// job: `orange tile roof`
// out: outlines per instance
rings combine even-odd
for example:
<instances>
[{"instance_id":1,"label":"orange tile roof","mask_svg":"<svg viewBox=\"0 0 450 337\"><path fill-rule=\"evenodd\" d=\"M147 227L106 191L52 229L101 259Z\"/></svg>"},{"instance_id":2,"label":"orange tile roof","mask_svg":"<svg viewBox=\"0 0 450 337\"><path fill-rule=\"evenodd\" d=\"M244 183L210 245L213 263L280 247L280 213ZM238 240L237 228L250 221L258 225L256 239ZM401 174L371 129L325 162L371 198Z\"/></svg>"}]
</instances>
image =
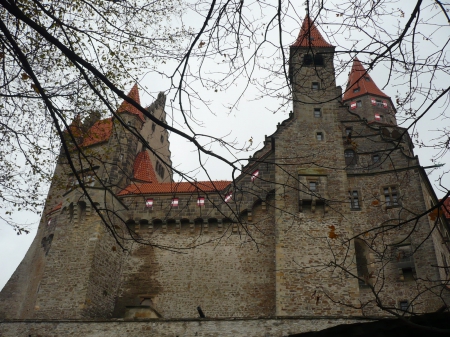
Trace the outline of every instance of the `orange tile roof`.
<instances>
[{"instance_id":1,"label":"orange tile roof","mask_svg":"<svg viewBox=\"0 0 450 337\"><path fill-rule=\"evenodd\" d=\"M128 102L124 100L117 110L118 113L125 112L127 112L138 116L141 120L141 121L145 122L145 119L141 111L134 106ZM138 87L136 83L130 91L127 96L132 99L137 103L140 104L140 100Z\"/></svg>"},{"instance_id":2,"label":"orange tile roof","mask_svg":"<svg viewBox=\"0 0 450 337\"><path fill-rule=\"evenodd\" d=\"M343 96L343 102L360 96L369 94L383 97L390 98L390 97L384 94L377 86L365 69L359 60L356 57L353 62L352 68L350 73L348 82L349 84ZM354 92L355 87L361 89L357 92Z\"/></svg>"},{"instance_id":3,"label":"orange tile roof","mask_svg":"<svg viewBox=\"0 0 450 337\"><path fill-rule=\"evenodd\" d=\"M229 181L203 181L199 182L161 183L139 183L131 184L119 193L117 194L120 196L136 194L149 194L180 193L210 192L221 191L225 189L231 182Z\"/></svg>"},{"instance_id":4,"label":"orange tile roof","mask_svg":"<svg viewBox=\"0 0 450 337\"><path fill-rule=\"evenodd\" d=\"M89 146L103 142L108 141L111 135L113 123L112 122L112 118L107 118L109 119L100 120L94 123L94 124L87 132L83 138L83 140L80 146L85 147Z\"/></svg>"},{"instance_id":5,"label":"orange tile roof","mask_svg":"<svg viewBox=\"0 0 450 337\"><path fill-rule=\"evenodd\" d=\"M297 47L335 47L327 42L323 37L312 20L310 18L308 14L304 20L298 36L296 40L292 46Z\"/></svg>"},{"instance_id":6,"label":"orange tile roof","mask_svg":"<svg viewBox=\"0 0 450 337\"><path fill-rule=\"evenodd\" d=\"M157 182L157 180L150 158L148 152L145 150L137 154L134 164L133 175L134 179L141 181L150 183L153 182Z\"/></svg>"}]
</instances>

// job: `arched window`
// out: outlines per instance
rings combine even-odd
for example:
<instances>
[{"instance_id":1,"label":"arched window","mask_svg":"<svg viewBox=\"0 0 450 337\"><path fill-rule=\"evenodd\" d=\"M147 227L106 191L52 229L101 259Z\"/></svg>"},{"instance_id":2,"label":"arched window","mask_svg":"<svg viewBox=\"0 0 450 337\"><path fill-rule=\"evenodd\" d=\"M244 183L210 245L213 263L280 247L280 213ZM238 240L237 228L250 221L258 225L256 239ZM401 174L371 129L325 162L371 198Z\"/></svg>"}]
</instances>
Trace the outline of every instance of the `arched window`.
<instances>
[{"instance_id":1,"label":"arched window","mask_svg":"<svg viewBox=\"0 0 450 337\"><path fill-rule=\"evenodd\" d=\"M347 166L351 166L356 164L356 154L353 150L349 149L344 151L345 163Z\"/></svg>"}]
</instances>

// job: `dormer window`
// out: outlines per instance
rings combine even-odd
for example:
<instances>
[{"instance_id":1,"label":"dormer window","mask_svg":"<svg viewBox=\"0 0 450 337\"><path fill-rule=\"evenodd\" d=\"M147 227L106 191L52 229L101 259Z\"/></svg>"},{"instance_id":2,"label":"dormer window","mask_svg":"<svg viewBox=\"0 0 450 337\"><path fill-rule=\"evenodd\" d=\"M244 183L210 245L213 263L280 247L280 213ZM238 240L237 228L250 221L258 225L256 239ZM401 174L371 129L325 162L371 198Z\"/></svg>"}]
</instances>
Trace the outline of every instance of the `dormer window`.
<instances>
[{"instance_id":1,"label":"dormer window","mask_svg":"<svg viewBox=\"0 0 450 337\"><path fill-rule=\"evenodd\" d=\"M365 81L370 82L370 77L366 76L364 77Z\"/></svg>"},{"instance_id":2,"label":"dormer window","mask_svg":"<svg viewBox=\"0 0 450 337\"><path fill-rule=\"evenodd\" d=\"M354 88L353 91L355 93L360 92L360 88L358 87L356 88Z\"/></svg>"}]
</instances>

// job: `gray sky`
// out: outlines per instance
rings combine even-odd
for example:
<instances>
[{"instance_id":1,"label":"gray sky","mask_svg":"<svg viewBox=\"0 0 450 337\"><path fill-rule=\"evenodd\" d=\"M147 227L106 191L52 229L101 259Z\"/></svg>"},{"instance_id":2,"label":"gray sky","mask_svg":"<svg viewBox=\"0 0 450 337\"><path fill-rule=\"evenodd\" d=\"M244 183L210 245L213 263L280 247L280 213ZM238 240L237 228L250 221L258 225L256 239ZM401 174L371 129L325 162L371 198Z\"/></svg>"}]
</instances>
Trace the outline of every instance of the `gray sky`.
<instances>
[{"instance_id":1,"label":"gray sky","mask_svg":"<svg viewBox=\"0 0 450 337\"><path fill-rule=\"evenodd\" d=\"M196 119L202 121L203 126L195 126L197 131L236 142L242 149L248 145L247 140L253 137L253 145L251 151L242 151L232 155L223 148L216 145L210 146L214 151L225 156L229 159L238 158L245 159L261 146L265 136L275 132L277 124L287 118L290 108L273 113L284 101L271 97L256 99L261 94L256 87L250 87L246 92L238 107L230 112L228 106L234 102L246 85L246 81L241 80L227 90L215 92L214 88L204 89L196 81L192 82L193 87L201 92L203 97L210 102L208 107L196 101L192 111ZM36 225L31 227L31 234L18 236L10 227L0 227L0 288L2 288L24 256L36 233ZM206 174L198 169L198 156L193 146L179 137L171 135L169 139L171 143L172 161L177 168L186 171L193 171L198 180L206 180ZM370 73L373 79L384 93L392 97L395 104L395 95L407 89L403 84L405 79L395 78L383 89L389 74L386 65L380 64ZM447 120L438 116L442 109L446 109L447 105L435 109L418 123L419 136L426 141L436 137L436 128L449 125ZM157 92L167 90L170 85L169 80L155 73L148 73L139 79L140 84L155 96ZM211 178L229 180L231 177L231 168L215 159L209 158L205 163ZM300 28L298 17L304 18L304 9L301 4L297 10L297 16L292 19L286 18L286 33L283 37L286 45L292 43ZM392 11L398 11L399 7L406 13L404 18L386 17L383 26L387 27L394 25L399 20L408 20L411 2L404 0L392 4ZM338 36L328 37L329 41L334 44L334 40L339 40L345 48L351 48L355 40L364 45L364 36L356 33L349 37L344 33ZM420 31L424 36L428 34L437 40L442 39L447 40L450 34L448 29L435 32L436 26L423 26ZM431 158L436 153L431 150L415 148L415 153L419 155L422 166L432 165ZM18 222L37 223L40 218L35 214L22 212L15 215ZM188 11L182 22L197 29L202 21ZM178 123L181 119L177 112L170 109L170 101L173 97L173 91L169 91L165 109L169 115L174 117ZM206 76L209 69L220 70L222 66L219 59L208 60L204 68ZM154 100L150 95L141 90L141 103L146 106ZM337 84L345 87L348 70L337 76ZM432 183L450 167L444 167L434 172L430 177ZM442 182L447 189L450 185L450 179L447 174ZM447 25L440 15L433 23ZM325 38L325 30L332 31L333 27L319 27ZM436 79L442 83L450 83L447 76ZM175 65L169 63L164 65L166 73ZM445 189L436 190L438 197L445 195ZM447 153L440 161L444 163L448 157ZM424 44L423 49L431 48L430 45ZM253 76L257 78L261 72L257 71ZM192 64L193 68L198 65L194 59ZM350 55L346 54L342 58L350 59ZM359 55L360 60L364 61L364 55ZM420 97L415 103L420 105ZM128 91L130 87L123 90Z\"/></svg>"}]
</instances>

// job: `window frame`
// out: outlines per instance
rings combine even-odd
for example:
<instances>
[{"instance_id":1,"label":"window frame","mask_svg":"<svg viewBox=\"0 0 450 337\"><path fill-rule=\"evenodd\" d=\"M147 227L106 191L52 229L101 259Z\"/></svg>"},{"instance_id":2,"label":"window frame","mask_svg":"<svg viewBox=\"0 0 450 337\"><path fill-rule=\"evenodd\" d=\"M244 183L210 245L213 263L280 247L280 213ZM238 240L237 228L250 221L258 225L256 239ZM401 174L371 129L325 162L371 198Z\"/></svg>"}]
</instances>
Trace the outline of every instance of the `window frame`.
<instances>
[{"instance_id":1,"label":"window frame","mask_svg":"<svg viewBox=\"0 0 450 337\"><path fill-rule=\"evenodd\" d=\"M357 100L356 103L356 107L358 108L362 107L362 101L361 100Z\"/></svg>"},{"instance_id":2,"label":"window frame","mask_svg":"<svg viewBox=\"0 0 450 337\"><path fill-rule=\"evenodd\" d=\"M382 194L384 197L385 204L386 208L392 208L401 207L400 199L399 194L400 196L400 193L397 185L387 185L382 187Z\"/></svg>"},{"instance_id":3,"label":"window frame","mask_svg":"<svg viewBox=\"0 0 450 337\"><path fill-rule=\"evenodd\" d=\"M322 116L322 112L321 108L314 108L313 115L314 113L314 118L321 118Z\"/></svg>"},{"instance_id":4,"label":"window frame","mask_svg":"<svg viewBox=\"0 0 450 337\"><path fill-rule=\"evenodd\" d=\"M320 90L320 83L318 82L312 82L311 87L312 90L316 91Z\"/></svg>"},{"instance_id":5,"label":"window frame","mask_svg":"<svg viewBox=\"0 0 450 337\"><path fill-rule=\"evenodd\" d=\"M324 141L324 133L319 131L317 132L316 133L315 137L317 141L322 141L320 142Z\"/></svg>"},{"instance_id":6,"label":"window frame","mask_svg":"<svg viewBox=\"0 0 450 337\"><path fill-rule=\"evenodd\" d=\"M344 150L344 156L346 167L352 167L356 165L357 163L357 155L355 151L351 149L348 149ZM348 156L347 154L351 154L350 153L354 154L352 156ZM352 158L351 161L346 159L348 158Z\"/></svg>"},{"instance_id":7,"label":"window frame","mask_svg":"<svg viewBox=\"0 0 450 337\"><path fill-rule=\"evenodd\" d=\"M355 189L352 189L348 191L349 193L350 209L350 210L355 211L360 211L361 209L361 202L359 190Z\"/></svg>"}]
</instances>

